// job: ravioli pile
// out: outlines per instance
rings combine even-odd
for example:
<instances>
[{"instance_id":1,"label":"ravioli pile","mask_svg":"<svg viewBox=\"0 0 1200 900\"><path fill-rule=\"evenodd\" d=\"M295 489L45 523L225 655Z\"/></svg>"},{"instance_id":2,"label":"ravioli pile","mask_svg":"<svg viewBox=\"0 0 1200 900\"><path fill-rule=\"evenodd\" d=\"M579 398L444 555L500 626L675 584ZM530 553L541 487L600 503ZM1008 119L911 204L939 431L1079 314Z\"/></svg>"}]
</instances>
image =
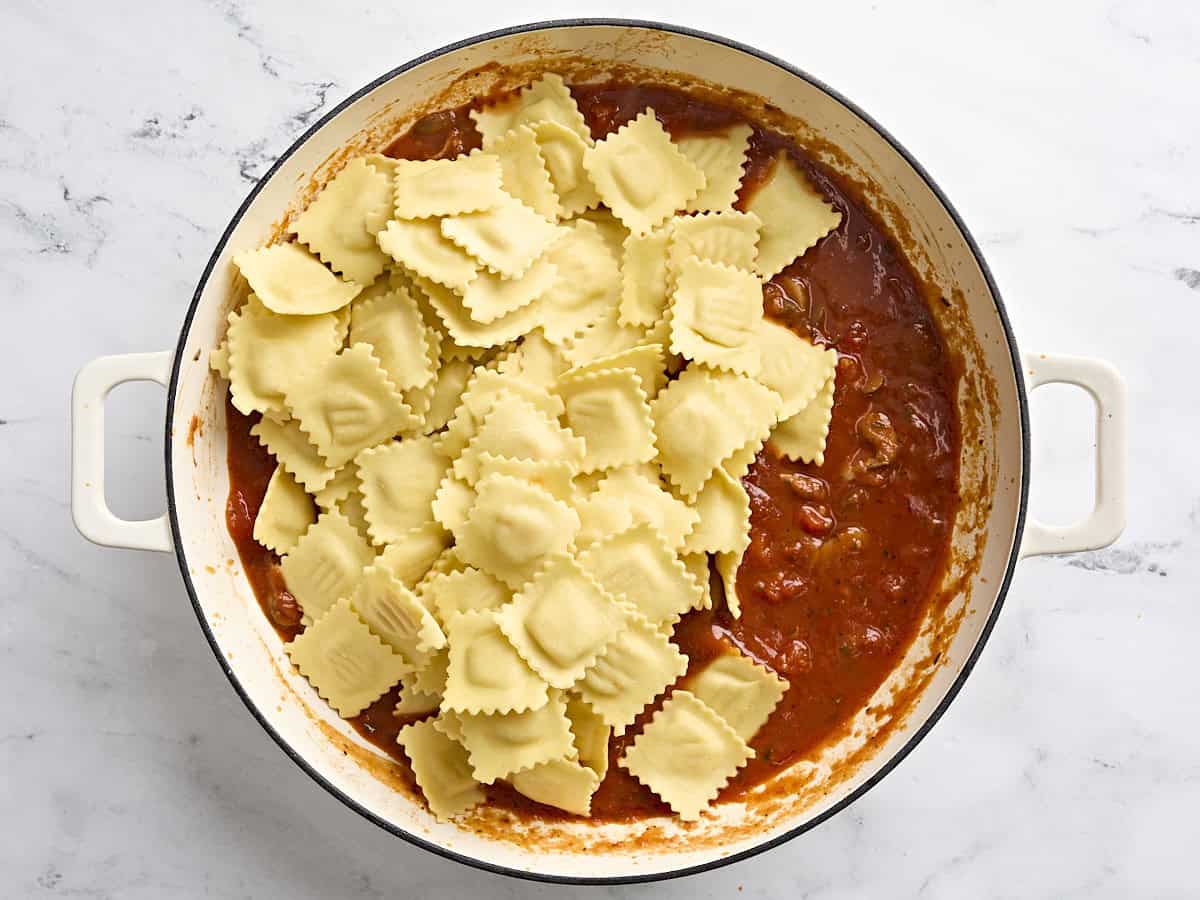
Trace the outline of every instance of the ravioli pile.
<instances>
[{"instance_id":1,"label":"ravioli pile","mask_svg":"<svg viewBox=\"0 0 1200 900\"><path fill-rule=\"evenodd\" d=\"M841 221L785 155L743 211L734 210L751 132L745 126L673 142L649 109L603 140L594 141L563 80L550 74L502 104L474 112L484 149L452 160L417 162L371 156L351 161L291 226L297 241L243 253L234 259L252 289L210 362L229 379L232 402L241 412L262 414L252 432L278 460L254 527L254 538L276 553L307 628L287 646L291 660L341 716L354 717L399 682L398 715L424 716L398 737L434 815L448 819L483 800L482 785L504 779L527 797L583 816L608 768L608 742L688 671L688 661L669 636L688 610L711 608L709 560L714 557L731 615L740 614L734 575L749 540L749 499L739 480L768 436L791 459L821 460L831 412L836 356L763 319L761 285ZM686 819L694 819L753 753L747 743L777 705L787 682L733 653L710 664L673 692L618 762Z\"/></svg>"}]
</instances>

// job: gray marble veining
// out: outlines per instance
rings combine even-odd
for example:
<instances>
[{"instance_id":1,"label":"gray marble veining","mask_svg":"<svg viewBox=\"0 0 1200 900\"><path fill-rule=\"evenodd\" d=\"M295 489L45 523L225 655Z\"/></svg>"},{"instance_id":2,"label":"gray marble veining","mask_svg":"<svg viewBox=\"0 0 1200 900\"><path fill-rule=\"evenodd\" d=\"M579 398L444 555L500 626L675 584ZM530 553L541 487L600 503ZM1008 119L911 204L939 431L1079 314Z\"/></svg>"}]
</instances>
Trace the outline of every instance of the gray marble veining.
<instances>
[{"instance_id":1,"label":"gray marble veining","mask_svg":"<svg viewBox=\"0 0 1200 900\"><path fill-rule=\"evenodd\" d=\"M1181 897L1194 895L1195 810L1200 804L1200 681L1194 671L1200 622L1200 419L1191 364L1198 352L1200 269L1200 9L1194 4L1120 1L774 4L749 15L738 3L615 0L602 12L679 22L744 40L808 68L870 110L927 165L981 239L1025 349L1104 356L1125 372L1133 401L1131 522L1123 540L1105 551L1022 563L988 651L950 712L903 765L851 809L769 856L694 879L655 887L572 891L494 879L405 846L346 811L285 759L236 700L203 642L170 557L100 550L76 535L67 514L67 395L75 368L94 355L168 347L212 245L253 182L322 111L368 80L420 52L494 26L598 11L582 3L322 4L301 0L60 3L8 0L0 13L0 302L4 311L0 432L0 891L5 897L528 897L589 895L687 897ZM1035 514L1066 521L1087 495L1091 454L1082 397L1061 390L1035 400ZM161 399L146 390L131 404L115 394L109 439L111 493L125 511L151 515L160 503Z\"/></svg>"}]
</instances>

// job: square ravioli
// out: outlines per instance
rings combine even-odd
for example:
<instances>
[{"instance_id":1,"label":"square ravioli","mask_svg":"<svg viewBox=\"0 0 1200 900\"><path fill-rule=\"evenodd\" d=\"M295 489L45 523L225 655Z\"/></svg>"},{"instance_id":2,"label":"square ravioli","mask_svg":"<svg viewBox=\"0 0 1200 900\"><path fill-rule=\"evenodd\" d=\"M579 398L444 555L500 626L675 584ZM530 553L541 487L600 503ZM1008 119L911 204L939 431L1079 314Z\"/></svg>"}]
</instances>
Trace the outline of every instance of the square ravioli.
<instances>
[{"instance_id":1,"label":"square ravioli","mask_svg":"<svg viewBox=\"0 0 1200 900\"><path fill-rule=\"evenodd\" d=\"M277 465L269 481L253 525L254 540L281 555L285 555L292 550L316 518L312 499L291 474L281 465Z\"/></svg>"},{"instance_id":2,"label":"square ravioli","mask_svg":"<svg viewBox=\"0 0 1200 900\"><path fill-rule=\"evenodd\" d=\"M639 377L631 368L562 376L556 389L564 404L566 424L571 431L583 440L586 451L579 465L580 471L585 472L650 461L656 454L653 424L649 405Z\"/></svg>"},{"instance_id":3,"label":"square ravioli","mask_svg":"<svg viewBox=\"0 0 1200 900\"><path fill-rule=\"evenodd\" d=\"M443 704L447 708L460 713L499 713L518 712L541 707L547 700L547 685L528 665L502 632L495 611L475 610L454 615L447 623L449 654Z\"/></svg>"},{"instance_id":4,"label":"square ravioli","mask_svg":"<svg viewBox=\"0 0 1200 900\"><path fill-rule=\"evenodd\" d=\"M587 670L575 689L591 710L617 734L622 734L644 708L687 671L688 660L662 631L638 614L632 614L625 627L603 655Z\"/></svg>"},{"instance_id":5,"label":"square ravioli","mask_svg":"<svg viewBox=\"0 0 1200 900\"><path fill-rule=\"evenodd\" d=\"M688 690L726 721L743 741L749 742L765 723L789 687L788 682L749 658L736 653L719 656L688 682Z\"/></svg>"},{"instance_id":6,"label":"square ravioli","mask_svg":"<svg viewBox=\"0 0 1200 900\"><path fill-rule=\"evenodd\" d=\"M436 729L433 721L427 720L408 725L401 729L397 738L411 764L415 778L431 810L439 820L445 820L461 813L483 801L485 795L473 776L466 749L460 744Z\"/></svg>"},{"instance_id":7,"label":"square ravioli","mask_svg":"<svg viewBox=\"0 0 1200 900\"><path fill-rule=\"evenodd\" d=\"M441 233L493 272L507 279L519 278L525 274L533 263L563 233L558 226L548 222L529 207L506 195L504 199L485 210L448 217L441 221Z\"/></svg>"},{"instance_id":8,"label":"square ravioli","mask_svg":"<svg viewBox=\"0 0 1200 900\"><path fill-rule=\"evenodd\" d=\"M431 438L422 436L384 443L359 452L356 460L369 533L376 545L395 542L409 531L433 521L432 503L449 466L449 461L438 452Z\"/></svg>"},{"instance_id":9,"label":"square ravioli","mask_svg":"<svg viewBox=\"0 0 1200 900\"><path fill-rule=\"evenodd\" d=\"M668 547L660 534L652 526L641 524L610 536L592 545L580 556L580 564L602 587L616 598L625 602L654 625L674 625L687 610L701 607L702 591L676 554Z\"/></svg>"},{"instance_id":10,"label":"square ravioli","mask_svg":"<svg viewBox=\"0 0 1200 900\"><path fill-rule=\"evenodd\" d=\"M632 233L641 235L660 225L670 216L687 205L706 184L705 176L673 143L652 110L648 109L588 150L584 155L583 164L601 198Z\"/></svg>"},{"instance_id":11,"label":"square ravioli","mask_svg":"<svg viewBox=\"0 0 1200 900\"><path fill-rule=\"evenodd\" d=\"M403 583L384 566L372 565L365 569L357 588L350 597L350 606L375 634L403 658L412 669L420 668L427 664L432 654L446 645L445 635L432 615Z\"/></svg>"},{"instance_id":12,"label":"square ravioli","mask_svg":"<svg viewBox=\"0 0 1200 900\"><path fill-rule=\"evenodd\" d=\"M355 716L390 689L412 668L373 634L351 609L348 602L344 599L334 605L301 634L287 645L287 652L292 661L318 692L344 719Z\"/></svg>"},{"instance_id":13,"label":"square ravioli","mask_svg":"<svg viewBox=\"0 0 1200 900\"><path fill-rule=\"evenodd\" d=\"M496 616L500 628L525 661L552 687L564 689L571 687L604 649L624 624L627 614L617 602L569 555L552 560L533 577Z\"/></svg>"},{"instance_id":14,"label":"square ravioli","mask_svg":"<svg viewBox=\"0 0 1200 900\"><path fill-rule=\"evenodd\" d=\"M393 204L392 182L389 176L369 164L365 157L350 161L325 187L289 228L294 234L336 272L340 272L347 280L368 286L383 270L389 259L377 245L376 236L390 218Z\"/></svg>"},{"instance_id":15,"label":"square ravioli","mask_svg":"<svg viewBox=\"0 0 1200 900\"><path fill-rule=\"evenodd\" d=\"M456 215L486 209L503 199L501 164L498 158L488 153L475 153L452 160L409 161L397 159L393 165L394 208L397 219L415 220L438 216Z\"/></svg>"},{"instance_id":16,"label":"square ravioli","mask_svg":"<svg viewBox=\"0 0 1200 900\"><path fill-rule=\"evenodd\" d=\"M695 821L728 781L753 755L753 751L721 717L688 691L675 691L628 749L620 761L622 767L657 794L685 821Z\"/></svg>"},{"instance_id":17,"label":"square ravioli","mask_svg":"<svg viewBox=\"0 0 1200 900\"><path fill-rule=\"evenodd\" d=\"M568 757L573 747L570 721L566 715L565 703L559 692L554 691L540 707L519 712L488 714L460 714L463 742L468 751L474 777L486 785L543 763Z\"/></svg>"},{"instance_id":18,"label":"square ravioli","mask_svg":"<svg viewBox=\"0 0 1200 900\"><path fill-rule=\"evenodd\" d=\"M544 489L509 476L494 473L476 484L476 500L458 534L457 554L466 562L496 577L515 591L531 579L544 560L567 550L579 528L579 517L574 510Z\"/></svg>"},{"instance_id":19,"label":"square ravioli","mask_svg":"<svg viewBox=\"0 0 1200 900\"><path fill-rule=\"evenodd\" d=\"M375 554L366 540L339 510L321 514L282 561L281 570L293 595L307 618L313 621L326 611L337 599L349 596L361 580L364 568L374 560Z\"/></svg>"},{"instance_id":20,"label":"square ravioli","mask_svg":"<svg viewBox=\"0 0 1200 900\"><path fill-rule=\"evenodd\" d=\"M755 192L745 210L756 214L762 222L756 270L765 278L770 278L785 268L841 223L842 213L830 206L785 152L776 157L769 179Z\"/></svg>"},{"instance_id":21,"label":"square ravioli","mask_svg":"<svg viewBox=\"0 0 1200 900\"><path fill-rule=\"evenodd\" d=\"M412 428L417 421L367 345L358 344L344 350L295 387L289 394L289 402L302 430L308 435L330 467L336 469L353 459L361 451L389 439L398 433Z\"/></svg>"},{"instance_id":22,"label":"square ravioli","mask_svg":"<svg viewBox=\"0 0 1200 900\"><path fill-rule=\"evenodd\" d=\"M711 261L689 257L680 264L671 306L671 350L702 364L747 375L757 375L761 367L759 348L753 339L762 316L762 288L758 278L749 272Z\"/></svg>"}]
</instances>

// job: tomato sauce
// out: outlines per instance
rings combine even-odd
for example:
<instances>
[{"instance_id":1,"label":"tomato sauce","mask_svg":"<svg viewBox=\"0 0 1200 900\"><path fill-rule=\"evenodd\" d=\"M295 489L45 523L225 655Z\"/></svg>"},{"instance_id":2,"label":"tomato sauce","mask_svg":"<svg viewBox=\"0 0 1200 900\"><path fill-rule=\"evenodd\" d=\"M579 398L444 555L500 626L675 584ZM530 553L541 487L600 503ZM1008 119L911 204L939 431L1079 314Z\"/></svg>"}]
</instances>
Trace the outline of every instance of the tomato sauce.
<instances>
[{"instance_id":1,"label":"tomato sauce","mask_svg":"<svg viewBox=\"0 0 1200 900\"><path fill-rule=\"evenodd\" d=\"M744 204L769 173L770 162L781 150L789 154L844 217L839 228L764 286L764 314L813 341L836 349L840 356L833 416L823 465L792 463L764 447L743 482L751 498L751 543L737 577L743 613L733 620L724 607L720 580L713 577L714 609L686 614L673 638L690 660L689 676L731 645L782 675L791 687L752 743L757 755L725 786L720 799L733 799L828 741L863 705L896 666L929 608L947 562L951 527L958 504L959 424L954 400L958 375L906 260L860 199L786 137L755 127L738 205ZM228 525L260 604L285 641L300 631L299 610L279 572L277 558L252 540L252 525L275 462L248 432L255 417L244 417L228 404L230 487ZM746 120L736 109L698 100L672 88L604 84L572 89L594 137L601 138L650 106L674 137L720 129ZM592 802L593 818L614 820L669 812L664 804L615 762L660 704L654 704L611 746L609 771ZM451 157L480 145L466 107L428 115L387 147L388 156L416 159ZM352 721L361 734L408 769L395 736L407 720L392 715L397 695L392 691ZM499 783L487 789L489 802L542 818L564 817Z\"/></svg>"}]
</instances>

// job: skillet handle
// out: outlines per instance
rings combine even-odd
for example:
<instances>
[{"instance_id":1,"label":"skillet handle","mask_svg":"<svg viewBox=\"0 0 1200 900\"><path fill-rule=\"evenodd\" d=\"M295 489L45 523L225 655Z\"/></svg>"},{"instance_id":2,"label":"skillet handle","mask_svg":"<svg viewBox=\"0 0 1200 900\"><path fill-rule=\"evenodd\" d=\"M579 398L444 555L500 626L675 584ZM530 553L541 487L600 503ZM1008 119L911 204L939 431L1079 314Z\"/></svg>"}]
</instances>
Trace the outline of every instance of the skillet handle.
<instances>
[{"instance_id":1,"label":"skillet handle","mask_svg":"<svg viewBox=\"0 0 1200 900\"><path fill-rule=\"evenodd\" d=\"M1075 385L1087 391L1095 402L1097 417L1095 504L1090 514L1081 521L1070 526L1051 526L1031 519L1027 521L1018 557L1068 553L1097 549L1113 543L1123 531L1126 521L1127 493L1127 392L1125 383L1116 369L1106 362L1089 358L1025 354L1023 360L1028 387L1031 391L1045 384L1064 383Z\"/></svg>"},{"instance_id":2,"label":"skillet handle","mask_svg":"<svg viewBox=\"0 0 1200 900\"><path fill-rule=\"evenodd\" d=\"M166 387L169 382L173 356L171 351L152 353L124 354L97 358L86 364L77 374L73 387L71 420L72 442L71 505L74 523L83 536L94 543L106 546L167 552L173 549L167 514L149 520L131 521L118 518L107 506L104 485L104 404L109 392L119 384L131 381L152 381Z\"/></svg>"}]
</instances>

